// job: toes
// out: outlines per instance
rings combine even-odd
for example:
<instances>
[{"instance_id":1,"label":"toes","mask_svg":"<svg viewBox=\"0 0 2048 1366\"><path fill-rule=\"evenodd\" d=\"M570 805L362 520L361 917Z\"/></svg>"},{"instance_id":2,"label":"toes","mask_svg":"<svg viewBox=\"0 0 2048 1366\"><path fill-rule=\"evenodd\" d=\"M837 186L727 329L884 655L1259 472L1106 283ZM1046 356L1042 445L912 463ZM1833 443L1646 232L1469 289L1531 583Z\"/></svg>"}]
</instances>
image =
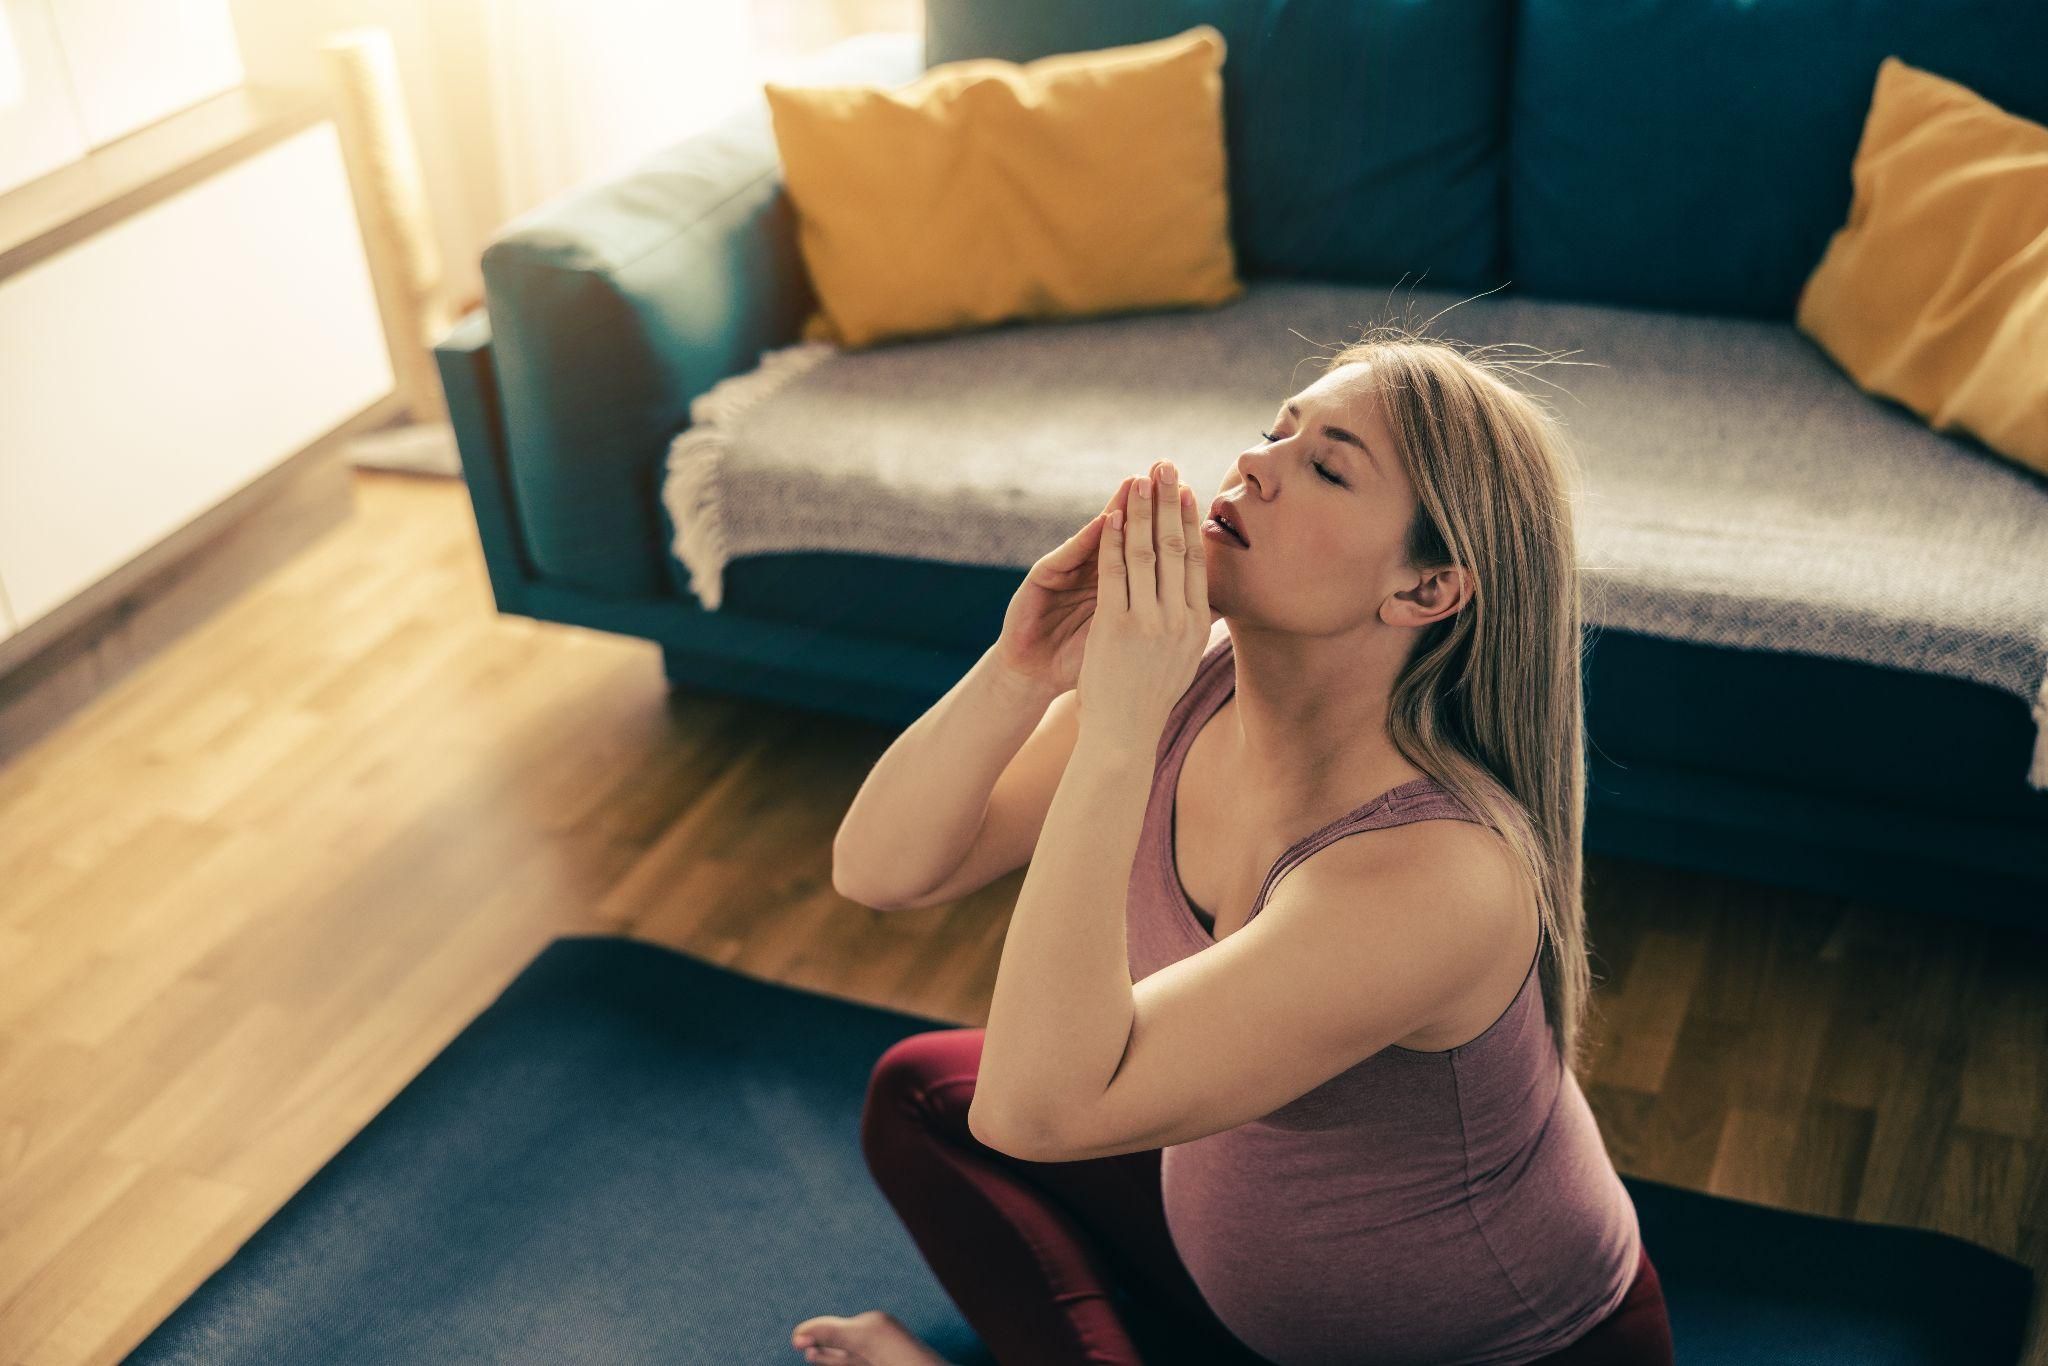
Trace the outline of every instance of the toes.
<instances>
[{"instance_id":1,"label":"toes","mask_svg":"<svg viewBox=\"0 0 2048 1366\"><path fill-rule=\"evenodd\" d=\"M846 1332L864 1327L861 1321L867 1315L853 1316L820 1315L799 1323L791 1332L791 1347L803 1353L804 1360L822 1366L865 1366L865 1358L841 1345L846 1339Z\"/></svg>"}]
</instances>

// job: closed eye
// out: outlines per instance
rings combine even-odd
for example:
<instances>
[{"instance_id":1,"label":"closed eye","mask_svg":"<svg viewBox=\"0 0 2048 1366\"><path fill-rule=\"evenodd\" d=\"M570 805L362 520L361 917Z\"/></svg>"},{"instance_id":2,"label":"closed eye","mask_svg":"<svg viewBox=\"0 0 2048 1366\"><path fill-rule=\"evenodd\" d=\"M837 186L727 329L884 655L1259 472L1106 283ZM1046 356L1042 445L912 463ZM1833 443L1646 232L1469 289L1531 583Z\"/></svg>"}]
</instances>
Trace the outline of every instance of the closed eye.
<instances>
[{"instance_id":1,"label":"closed eye","mask_svg":"<svg viewBox=\"0 0 2048 1366\"><path fill-rule=\"evenodd\" d=\"M1312 467L1328 482L1341 487L1345 487L1345 481L1322 463L1318 461L1311 461ZM1279 439L1275 434L1262 432L1262 436L1269 444Z\"/></svg>"}]
</instances>

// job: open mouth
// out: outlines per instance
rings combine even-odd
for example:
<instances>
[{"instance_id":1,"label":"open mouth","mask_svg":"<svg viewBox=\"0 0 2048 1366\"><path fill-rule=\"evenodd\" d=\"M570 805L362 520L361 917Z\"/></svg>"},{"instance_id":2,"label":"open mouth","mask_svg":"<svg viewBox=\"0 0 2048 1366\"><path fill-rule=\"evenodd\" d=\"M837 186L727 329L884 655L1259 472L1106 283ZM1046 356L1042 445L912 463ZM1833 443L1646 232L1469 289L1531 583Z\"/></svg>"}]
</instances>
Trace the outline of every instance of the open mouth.
<instances>
[{"instance_id":1,"label":"open mouth","mask_svg":"<svg viewBox=\"0 0 2048 1366\"><path fill-rule=\"evenodd\" d=\"M1231 519L1226 511L1219 509L1208 518L1204 525L1206 529L1212 529L1240 548L1249 549L1249 541Z\"/></svg>"}]
</instances>

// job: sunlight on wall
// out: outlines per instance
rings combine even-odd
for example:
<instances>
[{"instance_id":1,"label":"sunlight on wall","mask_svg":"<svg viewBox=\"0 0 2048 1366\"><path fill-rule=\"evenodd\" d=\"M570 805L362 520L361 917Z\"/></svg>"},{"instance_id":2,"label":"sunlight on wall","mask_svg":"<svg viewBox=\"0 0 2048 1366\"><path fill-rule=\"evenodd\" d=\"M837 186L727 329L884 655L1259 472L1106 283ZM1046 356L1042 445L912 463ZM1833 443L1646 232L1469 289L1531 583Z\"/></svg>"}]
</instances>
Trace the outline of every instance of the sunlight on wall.
<instances>
[{"instance_id":1,"label":"sunlight on wall","mask_svg":"<svg viewBox=\"0 0 2048 1366\"><path fill-rule=\"evenodd\" d=\"M922 29L921 0L756 0L752 3L676 4L671 0L495 0L483 9L501 220L510 218L573 187L620 174L639 160L718 121L758 96L761 84L810 52L856 33L882 28Z\"/></svg>"},{"instance_id":2,"label":"sunlight on wall","mask_svg":"<svg viewBox=\"0 0 2048 1366\"><path fill-rule=\"evenodd\" d=\"M0 4L0 109L6 109L20 103L23 98L23 79L20 56L5 6Z\"/></svg>"},{"instance_id":3,"label":"sunlight on wall","mask_svg":"<svg viewBox=\"0 0 2048 1366\"><path fill-rule=\"evenodd\" d=\"M487 38L492 54L492 96L501 178L501 212L508 218L579 184L618 174L632 163L716 121L750 95L760 79L750 13L741 5L677 5L654 0L509 0L487 9Z\"/></svg>"}]
</instances>

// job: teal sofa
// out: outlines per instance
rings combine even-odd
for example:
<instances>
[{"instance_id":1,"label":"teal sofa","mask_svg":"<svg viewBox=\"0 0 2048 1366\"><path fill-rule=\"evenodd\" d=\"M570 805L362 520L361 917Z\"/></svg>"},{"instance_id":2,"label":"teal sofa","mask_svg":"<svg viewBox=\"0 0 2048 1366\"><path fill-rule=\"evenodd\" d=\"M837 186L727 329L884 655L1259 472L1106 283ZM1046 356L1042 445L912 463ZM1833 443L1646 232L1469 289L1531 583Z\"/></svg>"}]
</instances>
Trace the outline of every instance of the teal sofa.
<instances>
[{"instance_id":1,"label":"teal sofa","mask_svg":"<svg viewBox=\"0 0 2048 1366\"><path fill-rule=\"evenodd\" d=\"M1851 164L1880 60L1889 54L1962 82L2018 114L2048 122L2048 7L2037 0L1980 0L1964 8L1843 0L1762 5L1680 0L1620 5L1608 0L1157 0L1141 3L928 1L923 34L864 34L814 56L804 81L904 83L931 64L980 55L1014 60L1147 40L1209 22L1226 35L1225 114L1234 245L1246 279L1428 285L1626 309L1753 319L1789 328L1797 292L1849 209ZM510 223L482 255L486 300L436 347L498 611L658 641L673 686L752 696L900 727L933 704L988 646L1023 570L882 555L761 554L730 565L719 610L704 610L670 549L675 531L659 495L666 454L698 395L794 340L814 304L763 100L610 181L569 194ZM2048 925L2048 795L2024 781L2035 730L2027 699L1956 677L1602 629L1586 655L1590 774L1586 842L1590 851L1878 903L2033 927ZM890 604L919 603L915 635Z\"/></svg>"}]
</instances>

